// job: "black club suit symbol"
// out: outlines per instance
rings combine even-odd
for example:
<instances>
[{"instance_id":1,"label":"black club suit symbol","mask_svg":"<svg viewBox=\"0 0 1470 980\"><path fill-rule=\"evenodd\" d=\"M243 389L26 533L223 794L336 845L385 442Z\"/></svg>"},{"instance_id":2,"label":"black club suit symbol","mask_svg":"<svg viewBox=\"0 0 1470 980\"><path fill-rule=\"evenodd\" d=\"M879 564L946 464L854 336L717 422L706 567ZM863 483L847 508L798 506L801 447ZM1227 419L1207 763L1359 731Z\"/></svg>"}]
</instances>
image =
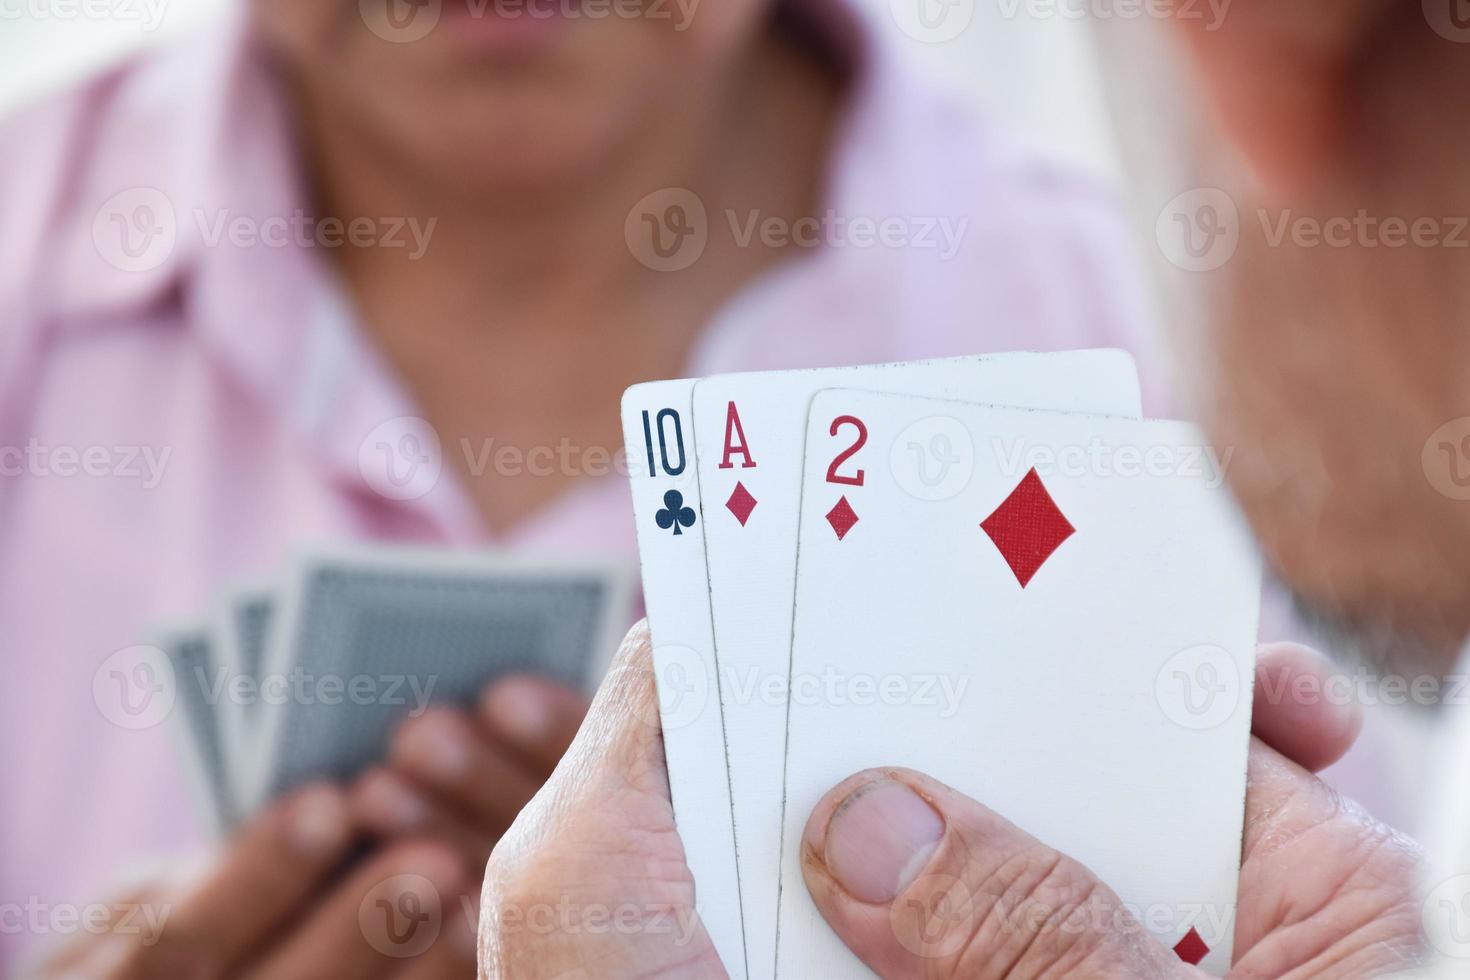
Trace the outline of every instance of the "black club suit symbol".
<instances>
[{"instance_id":1,"label":"black club suit symbol","mask_svg":"<svg viewBox=\"0 0 1470 980\"><path fill-rule=\"evenodd\" d=\"M657 525L664 530L672 529L674 536L682 535L682 529L692 527L697 519L694 509L685 506L682 493L676 490L670 490L663 497L665 508L656 512L655 517Z\"/></svg>"}]
</instances>

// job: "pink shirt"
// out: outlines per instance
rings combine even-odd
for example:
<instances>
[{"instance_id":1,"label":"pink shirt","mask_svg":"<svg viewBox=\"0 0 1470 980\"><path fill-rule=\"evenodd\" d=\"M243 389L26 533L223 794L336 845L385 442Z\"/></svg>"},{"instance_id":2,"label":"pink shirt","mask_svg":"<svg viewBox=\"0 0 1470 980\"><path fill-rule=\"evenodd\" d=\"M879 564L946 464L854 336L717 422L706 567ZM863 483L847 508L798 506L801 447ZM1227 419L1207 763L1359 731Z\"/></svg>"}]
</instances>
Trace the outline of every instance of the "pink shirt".
<instances>
[{"instance_id":1,"label":"pink shirt","mask_svg":"<svg viewBox=\"0 0 1470 980\"><path fill-rule=\"evenodd\" d=\"M140 642L151 623L198 616L219 586L273 573L300 542L363 540L502 547L522 552L636 555L627 484L615 475L589 480L505 536L487 535L450 465L427 495L401 502L373 492L358 464L364 441L383 421L419 413L389 368L375 355L338 299L324 249L206 241L219 217L293 216L303 199L282 99L238 23L181 47L115 68L0 126L0 628L7 683L0 687L0 903L86 903L132 862L195 848L204 837L166 723L133 732L108 721L93 694L94 673L113 652ZM1119 211L1108 193L1015 147L909 77L861 30L849 36L862 68L830 171L830 207L843 216L967 219L957 254L935 247L823 247L753 284L706 326L687 374L845 364L1018 349L1135 346L1140 293ZM0 964L35 938L0 925ZM171 207L178 238L170 250L141 236L165 225Z\"/></svg>"}]
</instances>

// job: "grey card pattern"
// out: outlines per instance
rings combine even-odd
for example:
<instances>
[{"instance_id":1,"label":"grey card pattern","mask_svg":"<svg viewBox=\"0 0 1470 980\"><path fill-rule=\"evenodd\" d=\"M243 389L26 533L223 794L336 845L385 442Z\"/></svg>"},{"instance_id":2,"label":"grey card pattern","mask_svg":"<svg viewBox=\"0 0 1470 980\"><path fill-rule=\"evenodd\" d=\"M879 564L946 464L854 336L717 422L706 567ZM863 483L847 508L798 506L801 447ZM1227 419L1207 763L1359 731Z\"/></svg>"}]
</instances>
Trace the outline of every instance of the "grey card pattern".
<instances>
[{"instance_id":1,"label":"grey card pattern","mask_svg":"<svg viewBox=\"0 0 1470 980\"><path fill-rule=\"evenodd\" d=\"M533 672L575 687L586 686L612 584L597 574L436 572L326 563L307 573L292 633L285 640L294 666L308 687L318 678L340 675L345 693L336 705L315 697L293 699L284 706L275 737L272 771L267 778L267 799L314 779L347 780L385 756L392 729L424 702L471 707L486 683L513 672ZM353 685L374 695L368 704L350 694Z\"/></svg>"},{"instance_id":2,"label":"grey card pattern","mask_svg":"<svg viewBox=\"0 0 1470 980\"><path fill-rule=\"evenodd\" d=\"M208 632L203 629L190 629L171 634L160 644L172 665L181 717L198 772L202 790L207 797L218 830L228 829L238 821L239 810L230 775L218 704L214 696L214 677L219 671Z\"/></svg>"}]
</instances>

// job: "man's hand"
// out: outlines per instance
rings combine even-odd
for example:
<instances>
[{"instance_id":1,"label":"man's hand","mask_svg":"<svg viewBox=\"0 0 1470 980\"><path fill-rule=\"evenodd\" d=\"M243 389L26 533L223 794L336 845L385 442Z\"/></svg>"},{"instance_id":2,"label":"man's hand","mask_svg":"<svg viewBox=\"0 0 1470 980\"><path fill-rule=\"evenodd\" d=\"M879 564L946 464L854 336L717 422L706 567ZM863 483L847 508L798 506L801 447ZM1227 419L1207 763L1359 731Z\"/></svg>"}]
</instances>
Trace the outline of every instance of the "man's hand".
<instances>
[{"instance_id":1,"label":"man's hand","mask_svg":"<svg viewBox=\"0 0 1470 980\"><path fill-rule=\"evenodd\" d=\"M1082 866L1046 848L979 804L915 772L886 770L858 774L835 788L811 816L803 854L808 886L831 926L866 962L884 976L940 978L950 976L1202 977L1129 923L1125 914L1083 917L1086 928L1061 929L1071 910L1089 907L1117 911L1117 899ZM627 974L700 977L725 975L694 910L694 891L670 808L646 627L633 631L565 762L496 848L487 868L479 928L482 978L584 977ZM1330 764L1351 746L1361 721L1356 711L1329 703L1269 702L1269 692L1292 691L1291 674L1330 672L1323 659L1297 646L1263 648L1260 670L1271 682L1258 684L1233 977L1250 978L1364 974L1406 965L1418 956L1417 854L1413 845L1336 796L1305 769ZM935 883L959 880L970 902L935 905ZM589 916L620 914L628 928L588 930ZM964 912L938 923L915 918L915 908ZM1028 913L1003 920L993 915L1003 901ZM925 936L941 938L937 947L912 944Z\"/></svg>"},{"instance_id":2,"label":"man's hand","mask_svg":"<svg viewBox=\"0 0 1470 980\"><path fill-rule=\"evenodd\" d=\"M646 624L630 631L577 736L557 771L497 845L486 868L479 931L481 976L485 978L575 978L645 976L674 980L727 975L695 911L694 885L673 818Z\"/></svg>"},{"instance_id":3,"label":"man's hand","mask_svg":"<svg viewBox=\"0 0 1470 980\"><path fill-rule=\"evenodd\" d=\"M149 980L178 977L194 980L234 977L280 980L337 976L416 980L468 974L473 962L473 932L458 906L447 900L472 886L460 855L440 843L401 842L380 850L342 874L340 868L359 837L341 790L318 785L299 792L268 809L242 829L217 865L205 877L180 890L157 884L128 897L127 904L143 911L102 936L85 935L40 970L41 977L86 977L95 980ZM384 918L394 910L425 910L440 909L432 924ZM145 921L159 925L156 932L138 926Z\"/></svg>"},{"instance_id":4,"label":"man's hand","mask_svg":"<svg viewBox=\"0 0 1470 980\"><path fill-rule=\"evenodd\" d=\"M883 977L982 978L1059 976L1090 978L1205 978L1149 936L1117 897L1085 867L1030 837L987 808L928 777L906 770L873 770L851 777L828 795L810 818L802 848L806 881L826 920L859 957ZM1413 890L1415 848L1337 797L1302 769L1256 740L1252 747L1250 797L1232 977L1262 978L1384 975L1413 966L1419 955L1419 905Z\"/></svg>"}]
</instances>

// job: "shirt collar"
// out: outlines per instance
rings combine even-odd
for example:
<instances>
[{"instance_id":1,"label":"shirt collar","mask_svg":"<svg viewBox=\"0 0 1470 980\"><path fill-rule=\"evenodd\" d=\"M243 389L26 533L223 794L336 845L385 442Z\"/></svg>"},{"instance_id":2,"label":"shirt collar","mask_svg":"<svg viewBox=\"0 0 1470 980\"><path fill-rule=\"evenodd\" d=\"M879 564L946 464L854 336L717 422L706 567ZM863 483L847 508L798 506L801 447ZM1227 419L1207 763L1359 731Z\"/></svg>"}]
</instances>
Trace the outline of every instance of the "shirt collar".
<instances>
[{"instance_id":1,"label":"shirt collar","mask_svg":"<svg viewBox=\"0 0 1470 980\"><path fill-rule=\"evenodd\" d=\"M63 329L89 329L168 302L180 304L183 322L264 393L279 397L295 382L304 338L301 329L321 272L310 249L262 246L251 235L278 227L298 213L303 197L285 104L239 12L194 40L123 68L113 89L102 93L61 230L57 262L44 288L43 316Z\"/></svg>"}]
</instances>

